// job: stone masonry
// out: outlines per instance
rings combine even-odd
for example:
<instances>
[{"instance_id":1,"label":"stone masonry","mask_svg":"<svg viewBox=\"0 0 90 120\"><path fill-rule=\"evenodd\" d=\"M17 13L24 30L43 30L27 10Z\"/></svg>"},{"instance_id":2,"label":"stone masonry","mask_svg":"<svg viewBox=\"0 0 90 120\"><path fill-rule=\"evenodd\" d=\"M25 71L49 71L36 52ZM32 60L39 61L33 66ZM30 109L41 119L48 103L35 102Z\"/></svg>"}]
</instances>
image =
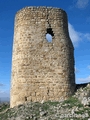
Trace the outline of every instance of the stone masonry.
<instances>
[{"instance_id":1,"label":"stone masonry","mask_svg":"<svg viewBox=\"0 0 90 120\"><path fill-rule=\"evenodd\" d=\"M74 49L71 41L69 36L68 29L67 16L65 11L61 9L57 8L47 7L26 7L17 12L15 19L14 40L13 47L12 66L11 87L11 95L10 106L13 107L26 102L27 101L31 101L33 102L40 101L38 102L50 100L53 101L59 101L62 99L66 99L74 93L75 87L74 63ZM50 42L46 39L46 35L47 33L51 35L52 37L52 41Z\"/></svg>"}]
</instances>

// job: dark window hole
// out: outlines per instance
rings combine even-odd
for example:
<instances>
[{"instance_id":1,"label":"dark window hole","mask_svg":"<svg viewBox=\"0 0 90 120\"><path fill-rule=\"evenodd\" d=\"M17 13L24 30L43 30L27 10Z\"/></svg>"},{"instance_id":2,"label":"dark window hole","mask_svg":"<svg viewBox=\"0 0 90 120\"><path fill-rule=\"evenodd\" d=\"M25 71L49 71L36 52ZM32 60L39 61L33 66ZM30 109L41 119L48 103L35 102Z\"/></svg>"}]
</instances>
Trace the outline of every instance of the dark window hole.
<instances>
[{"instance_id":1,"label":"dark window hole","mask_svg":"<svg viewBox=\"0 0 90 120\"><path fill-rule=\"evenodd\" d=\"M27 97L25 97L25 101L27 101Z\"/></svg>"},{"instance_id":2,"label":"dark window hole","mask_svg":"<svg viewBox=\"0 0 90 120\"><path fill-rule=\"evenodd\" d=\"M52 42L52 38L54 35L53 30L52 32L52 28L47 28L46 38L48 42Z\"/></svg>"}]
</instances>

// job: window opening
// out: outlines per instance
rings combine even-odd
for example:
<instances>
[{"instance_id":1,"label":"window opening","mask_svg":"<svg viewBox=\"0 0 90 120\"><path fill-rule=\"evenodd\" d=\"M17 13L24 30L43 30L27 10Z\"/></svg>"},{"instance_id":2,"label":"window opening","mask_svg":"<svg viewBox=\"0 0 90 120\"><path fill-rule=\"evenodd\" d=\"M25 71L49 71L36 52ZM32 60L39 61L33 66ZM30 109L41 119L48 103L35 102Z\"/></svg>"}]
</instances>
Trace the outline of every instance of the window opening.
<instances>
[{"instance_id":1,"label":"window opening","mask_svg":"<svg viewBox=\"0 0 90 120\"><path fill-rule=\"evenodd\" d=\"M27 97L25 97L25 101L27 101Z\"/></svg>"},{"instance_id":2,"label":"window opening","mask_svg":"<svg viewBox=\"0 0 90 120\"><path fill-rule=\"evenodd\" d=\"M52 28L47 28L46 38L48 42L52 42L52 38L54 35L53 30L52 32Z\"/></svg>"}]
</instances>

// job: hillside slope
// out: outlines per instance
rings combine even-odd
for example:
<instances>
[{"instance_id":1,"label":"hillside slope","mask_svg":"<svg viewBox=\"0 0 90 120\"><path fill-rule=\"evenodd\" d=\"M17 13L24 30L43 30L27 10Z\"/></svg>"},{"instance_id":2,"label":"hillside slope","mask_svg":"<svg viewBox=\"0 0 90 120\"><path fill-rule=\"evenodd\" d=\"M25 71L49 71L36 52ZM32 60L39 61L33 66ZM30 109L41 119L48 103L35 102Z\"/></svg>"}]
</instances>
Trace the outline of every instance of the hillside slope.
<instances>
[{"instance_id":1,"label":"hillside slope","mask_svg":"<svg viewBox=\"0 0 90 120\"><path fill-rule=\"evenodd\" d=\"M4 103L0 104L0 120L90 120L90 98L89 100L90 94L90 84L85 87L81 87L78 89L77 90L74 96L71 97L67 100L63 101L63 100L59 102L55 101L53 102L49 101L45 102L42 101L42 103L36 102L28 102L26 103L13 108L9 108L9 104L8 103Z\"/></svg>"}]
</instances>

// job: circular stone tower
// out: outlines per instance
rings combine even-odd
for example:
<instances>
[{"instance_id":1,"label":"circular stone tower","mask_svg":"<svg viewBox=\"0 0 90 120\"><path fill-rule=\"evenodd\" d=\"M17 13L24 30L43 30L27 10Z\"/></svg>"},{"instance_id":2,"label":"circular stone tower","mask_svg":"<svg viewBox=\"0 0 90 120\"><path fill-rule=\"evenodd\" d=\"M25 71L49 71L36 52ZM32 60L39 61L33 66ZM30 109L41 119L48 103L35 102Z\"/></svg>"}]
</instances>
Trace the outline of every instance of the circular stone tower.
<instances>
[{"instance_id":1,"label":"circular stone tower","mask_svg":"<svg viewBox=\"0 0 90 120\"><path fill-rule=\"evenodd\" d=\"M49 100L54 101L59 101L62 99L66 99L74 93L75 87L74 63L74 49L71 41L69 36L68 29L67 16L65 11L61 9L57 8L47 7L26 7L17 12L15 19L14 39L13 48L12 66L11 89L11 97L10 106L13 107L26 102L27 101L33 101L33 102L37 101L41 102L42 100L45 101ZM47 34L51 35L52 39L52 41L48 41L46 38L46 34Z\"/></svg>"}]
</instances>

